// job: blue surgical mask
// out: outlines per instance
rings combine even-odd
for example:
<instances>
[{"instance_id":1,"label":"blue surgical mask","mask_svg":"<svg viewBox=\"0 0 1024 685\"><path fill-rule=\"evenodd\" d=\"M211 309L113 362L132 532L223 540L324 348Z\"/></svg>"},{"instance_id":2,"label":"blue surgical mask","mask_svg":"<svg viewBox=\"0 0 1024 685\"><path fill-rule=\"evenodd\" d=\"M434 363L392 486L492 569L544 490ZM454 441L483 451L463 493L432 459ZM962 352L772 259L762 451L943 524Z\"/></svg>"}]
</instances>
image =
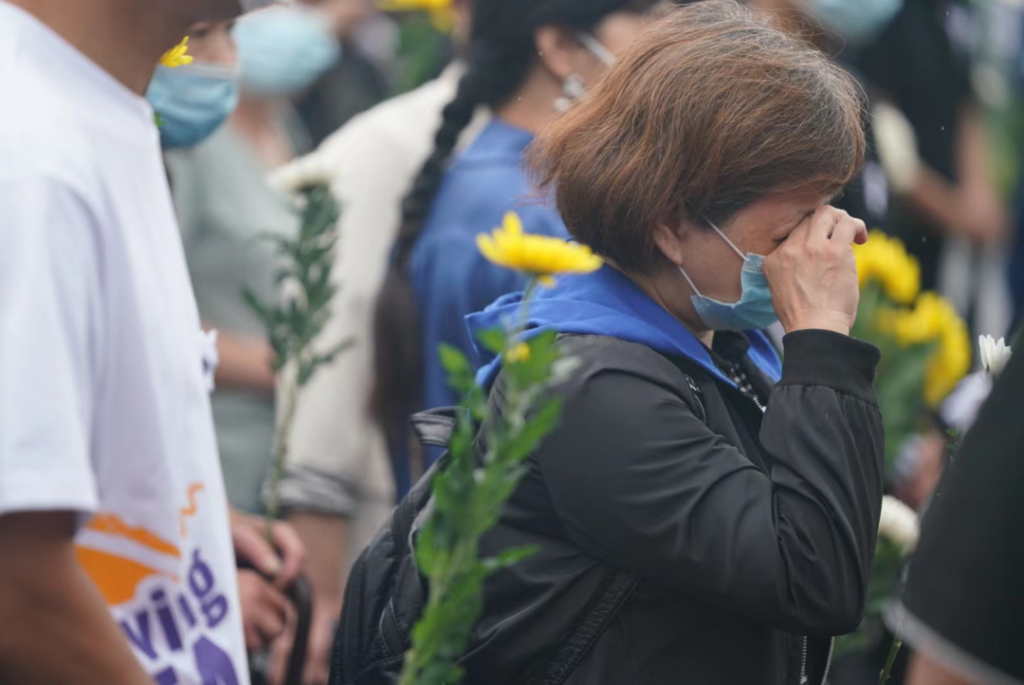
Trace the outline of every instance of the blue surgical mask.
<instances>
[{"instance_id":1,"label":"blue surgical mask","mask_svg":"<svg viewBox=\"0 0 1024 685\"><path fill-rule=\"evenodd\" d=\"M280 7L243 16L235 25L234 33L241 69L241 85L245 92L259 98L269 99L292 96L310 86L340 59L341 49L338 39L330 30L326 21L310 10L297 7Z\"/></svg>"},{"instance_id":2,"label":"blue surgical mask","mask_svg":"<svg viewBox=\"0 0 1024 685\"><path fill-rule=\"evenodd\" d=\"M804 0L810 13L827 29L854 44L862 44L879 34L895 17L903 8L904 0Z\"/></svg>"},{"instance_id":3,"label":"blue surgical mask","mask_svg":"<svg viewBox=\"0 0 1024 685\"><path fill-rule=\"evenodd\" d=\"M159 65L148 90L147 99L161 120L160 130L161 142L164 149L194 147L214 133L234 111L238 102L238 75L235 69L215 64L195 62L172 69Z\"/></svg>"},{"instance_id":4,"label":"blue surgical mask","mask_svg":"<svg viewBox=\"0 0 1024 685\"><path fill-rule=\"evenodd\" d=\"M702 295L686 272L680 266L680 270L694 292L691 300L699 317L710 330L762 330L779 321L772 303L771 293L763 269L764 257L749 253L745 255L731 242L719 228L709 221L710 225L743 261L741 274L742 292L740 300L735 303L725 303Z\"/></svg>"}]
</instances>

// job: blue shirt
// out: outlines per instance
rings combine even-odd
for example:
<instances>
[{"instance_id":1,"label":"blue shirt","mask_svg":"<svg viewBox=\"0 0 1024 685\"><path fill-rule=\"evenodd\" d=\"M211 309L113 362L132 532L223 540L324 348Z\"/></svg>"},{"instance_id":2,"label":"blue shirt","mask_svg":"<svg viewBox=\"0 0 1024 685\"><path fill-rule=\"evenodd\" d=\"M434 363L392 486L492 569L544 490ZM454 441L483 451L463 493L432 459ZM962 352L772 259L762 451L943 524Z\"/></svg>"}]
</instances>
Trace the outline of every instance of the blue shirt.
<instances>
[{"instance_id":1,"label":"blue shirt","mask_svg":"<svg viewBox=\"0 0 1024 685\"><path fill-rule=\"evenodd\" d=\"M526 232L568 238L568 232L552 203L543 201L530 181L524 166L524 151L533 139L533 135L495 119L449 168L412 256L411 273L420 315L424 376L424 409L457 405L459 399L449 386L438 356L438 346L445 342L464 352L477 368L484 363L477 352L465 322L467 315L481 311L500 297L524 289L527 280L516 273L491 264L478 252L476 237L500 226L506 212L515 211L520 215Z\"/></svg>"}]
</instances>

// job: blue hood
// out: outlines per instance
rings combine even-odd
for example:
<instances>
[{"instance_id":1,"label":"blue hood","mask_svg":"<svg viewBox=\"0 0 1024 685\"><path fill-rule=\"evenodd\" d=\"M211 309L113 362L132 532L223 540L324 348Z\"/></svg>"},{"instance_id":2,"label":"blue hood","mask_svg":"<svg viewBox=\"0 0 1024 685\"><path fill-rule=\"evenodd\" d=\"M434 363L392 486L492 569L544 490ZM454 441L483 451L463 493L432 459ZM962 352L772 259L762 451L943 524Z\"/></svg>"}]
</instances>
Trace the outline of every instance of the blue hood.
<instances>
[{"instance_id":1,"label":"blue hood","mask_svg":"<svg viewBox=\"0 0 1024 685\"><path fill-rule=\"evenodd\" d=\"M554 289L541 290L532 304L524 338L528 339L546 331L554 330L562 334L600 335L645 345L663 354L686 358L698 364L719 381L735 386L715 365L708 351L689 330L617 270L606 267L592 274L562 277ZM501 298L482 312L467 317L467 323L475 341L475 332L495 328L517 316L522 294L516 293ZM748 331L751 344L748 357L775 382L781 377L781 360L765 334L759 331ZM500 370L500 360L490 355L491 361L479 370L477 380L482 387L490 387Z\"/></svg>"}]
</instances>

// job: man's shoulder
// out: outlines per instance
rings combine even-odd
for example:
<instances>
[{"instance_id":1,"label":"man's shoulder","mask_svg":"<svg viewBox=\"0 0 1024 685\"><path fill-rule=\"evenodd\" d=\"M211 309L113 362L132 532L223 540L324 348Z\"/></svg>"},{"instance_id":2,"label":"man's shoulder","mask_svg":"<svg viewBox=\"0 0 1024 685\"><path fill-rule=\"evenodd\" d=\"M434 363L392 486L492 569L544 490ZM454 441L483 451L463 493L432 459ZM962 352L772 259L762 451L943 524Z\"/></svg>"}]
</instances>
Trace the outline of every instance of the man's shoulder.
<instances>
[{"instance_id":1,"label":"man's shoulder","mask_svg":"<svg viewBox=\"0 0 1024 685\"><path fill-rule=\"evenodd\" d=\"M74 105L61 96L60 92L29 64L15 59L7 60L0 56L0 92L18 94L14 97L0 98L0 179L36 174L47 174L59 177L74 177L89 158L88 138L73 110Z\"/></svg>"}]
</instances>

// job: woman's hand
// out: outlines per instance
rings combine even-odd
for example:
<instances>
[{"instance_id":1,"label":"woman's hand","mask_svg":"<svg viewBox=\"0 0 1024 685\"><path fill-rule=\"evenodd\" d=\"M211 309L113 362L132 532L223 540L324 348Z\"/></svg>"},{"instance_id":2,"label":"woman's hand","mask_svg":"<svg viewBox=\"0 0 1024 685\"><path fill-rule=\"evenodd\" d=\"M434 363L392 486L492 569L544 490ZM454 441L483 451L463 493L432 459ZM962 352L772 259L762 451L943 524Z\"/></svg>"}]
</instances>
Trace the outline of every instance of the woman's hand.
<instances>
[{"instance_id":1,"label":"woman's hand","mask_svg":"<svg viewBox=\"0 0 1024 685\"><path fill-rule=\"evenodd\" d=\"M848 335L856 318L859 301L859 291L856 263L852 247L853 243L862 244L867 241L867 229L863 221L850 217L846 212L830 206L823 206L794 230L783 244L764 260L764 269L772 294L773 304L786 333L808 329L828 330Z\"/></svg>"}]
</instances>

